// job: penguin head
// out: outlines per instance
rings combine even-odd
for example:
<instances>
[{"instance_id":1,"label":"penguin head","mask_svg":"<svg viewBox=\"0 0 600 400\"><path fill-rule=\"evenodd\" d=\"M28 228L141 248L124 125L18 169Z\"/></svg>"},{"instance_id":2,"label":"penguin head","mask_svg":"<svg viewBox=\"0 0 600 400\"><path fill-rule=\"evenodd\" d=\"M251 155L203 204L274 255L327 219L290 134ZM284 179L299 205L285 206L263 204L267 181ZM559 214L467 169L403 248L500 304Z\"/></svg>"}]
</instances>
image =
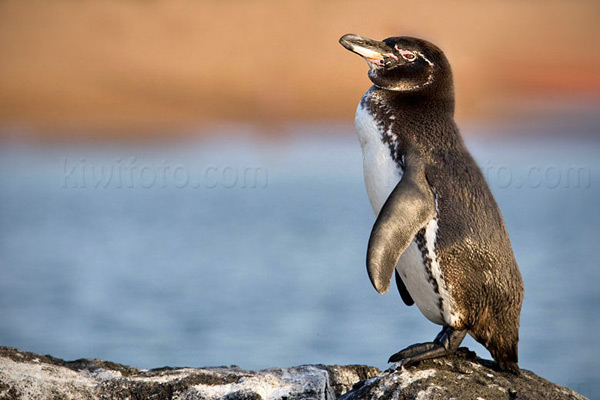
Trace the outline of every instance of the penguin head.
<instances>
[{"instance_id":1,"label":"penguin head","mask_svg":"<svg viewBox=\"0 0 600 400\"><path fill-rule=\"evenodd\" d=\"M378 41L352 34L346 34L340 38L340 44L349 50L363 57L369 66L368 76L375 85L383 89L411 93L436 91L437 92L452 91L452 75L449 63L442 51L436 46L427 41L411 37L392 37Z\"/></svg>"}]
</instances>

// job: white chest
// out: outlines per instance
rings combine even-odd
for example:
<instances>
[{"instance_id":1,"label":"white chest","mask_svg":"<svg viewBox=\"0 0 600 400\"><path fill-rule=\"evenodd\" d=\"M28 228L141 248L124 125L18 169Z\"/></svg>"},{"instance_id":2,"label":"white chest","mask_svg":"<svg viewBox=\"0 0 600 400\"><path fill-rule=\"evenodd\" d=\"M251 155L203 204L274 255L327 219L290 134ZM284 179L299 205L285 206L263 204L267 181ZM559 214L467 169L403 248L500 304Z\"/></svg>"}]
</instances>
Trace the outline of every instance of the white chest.
<instances>
[{"instance_id":1,"label":"white chest","mask_svg":"<svg viewBox=\"0 0 600 400\"><path fill-rule=\"evenodd\" d=\"M368 196L375 215L378 215L386 200L397 184L401 179L403 172L391 156L390 149L382 140L382 133L379 126L373 118L363 106L359 104L356 112L355 121L355 127L362 150L363 158L363 168L365 184Z\"/></svg>"},{"instance_id":2,"label":"white chest","mask_svg":"<svg viewBox=\"0 0 600 400\"><path fill-rule=\"evenodd\" d=\"M437 230L437 219L428 223L425 234L425 242L420 245L425 248L428 260L424 259L422 250L414 239L400 258L396 268L418 308L430 321L442 325L451 324L456 317L452 300L443 279L439 264L435 252L435 245ZM403 171L392 157L389 146L382 141L383 133L391 134L391 132L382 132L380 127L361 102L357 109L355 119L355 127L362 150L364 178L368 196L375 215L378 215L385 202L397 184L402 179Z\"/></svg>"}]
</instances>

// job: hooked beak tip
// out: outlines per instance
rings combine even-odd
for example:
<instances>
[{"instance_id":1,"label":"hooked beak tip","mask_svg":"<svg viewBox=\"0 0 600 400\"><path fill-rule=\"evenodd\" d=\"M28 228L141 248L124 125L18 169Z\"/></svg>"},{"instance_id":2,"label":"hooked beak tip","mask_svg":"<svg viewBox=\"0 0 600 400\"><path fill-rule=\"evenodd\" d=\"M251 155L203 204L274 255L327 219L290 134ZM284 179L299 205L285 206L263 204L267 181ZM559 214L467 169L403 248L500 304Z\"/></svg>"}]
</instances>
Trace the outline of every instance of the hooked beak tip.
<instances>
[{"instance_id":1,"label":"hooked beak tip","mask_svg":"<svg viewBox=\"0 0 600 400\"><path fill-rule=\"evenodd\" d=\"M380 64L384 57L390 50L385 43L363 37L353 34L345 34L339 39L339 43L348 50L358 54L370 63L376 64Z\"/></svg>"},{"instance_id":2,"label":"hooked beak tip","mask_svg":"<svg viewBox=\"0 0 600 400\"><path fill-rule=\"evenodd\" d=\"M349 50L352 51L353 43L354 42L359 38L359 36L354 34L345 34L339 39L339 43L344 47Z\"/></svg>"}]
</instances>

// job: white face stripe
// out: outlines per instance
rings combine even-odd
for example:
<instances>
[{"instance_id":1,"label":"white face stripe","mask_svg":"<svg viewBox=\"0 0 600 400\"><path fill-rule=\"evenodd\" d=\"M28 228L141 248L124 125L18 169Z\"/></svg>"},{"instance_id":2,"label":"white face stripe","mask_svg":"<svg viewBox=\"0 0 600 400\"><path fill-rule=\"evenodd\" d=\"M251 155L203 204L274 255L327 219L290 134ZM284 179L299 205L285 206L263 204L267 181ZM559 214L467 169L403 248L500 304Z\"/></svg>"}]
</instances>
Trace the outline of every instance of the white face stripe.
<instances>
[{"instance_id":1,"label":"white face stripe","mask_svg":"<svg viewBox=\"0 0 600 400\"><path fill-rule=\"evenodd\" d=\"M423 53L419 52L416 53L420 55L419 56L425 60L431 67L434 67L434 64L426 57L425 56Z\"/></svg>"}]
</instances>

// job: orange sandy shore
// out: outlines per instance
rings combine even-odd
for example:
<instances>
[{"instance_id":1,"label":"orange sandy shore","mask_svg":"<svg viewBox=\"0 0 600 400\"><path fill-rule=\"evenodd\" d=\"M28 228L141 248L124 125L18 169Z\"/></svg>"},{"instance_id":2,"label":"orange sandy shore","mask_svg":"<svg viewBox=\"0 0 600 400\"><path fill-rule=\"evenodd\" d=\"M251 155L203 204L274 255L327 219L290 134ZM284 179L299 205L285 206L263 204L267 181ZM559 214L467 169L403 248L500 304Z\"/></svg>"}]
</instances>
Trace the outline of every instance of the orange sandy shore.
<instances>
[{"instance_id":1,"label":"orange sandy shore","mask_svg":"<svg viewBox=\"0 0 600 400\"><path fill-rule=\"evenodd\" d=\"M359 97L369 85L364 62L343 49L336 41L343 33L352 32L376 38L402 34L423 37L443 47L453 66L456 80L458 117L477 119L527 113L522 98L555 99L565 96L596 97L600 92L600 25L595 21L600 12L600 2L591 0L534 2L494 1L431 2L386 0L375 3L385 12L373 13L373 2L298 0L201 1L183 0L2 0L0 4L0 137L22 131L46 139L83 135L96 138L122 136L153 136L165 131L183 131L218 121L258 122L275 125L290 120L351 120Z\"/></svg>"}]
</instances>

